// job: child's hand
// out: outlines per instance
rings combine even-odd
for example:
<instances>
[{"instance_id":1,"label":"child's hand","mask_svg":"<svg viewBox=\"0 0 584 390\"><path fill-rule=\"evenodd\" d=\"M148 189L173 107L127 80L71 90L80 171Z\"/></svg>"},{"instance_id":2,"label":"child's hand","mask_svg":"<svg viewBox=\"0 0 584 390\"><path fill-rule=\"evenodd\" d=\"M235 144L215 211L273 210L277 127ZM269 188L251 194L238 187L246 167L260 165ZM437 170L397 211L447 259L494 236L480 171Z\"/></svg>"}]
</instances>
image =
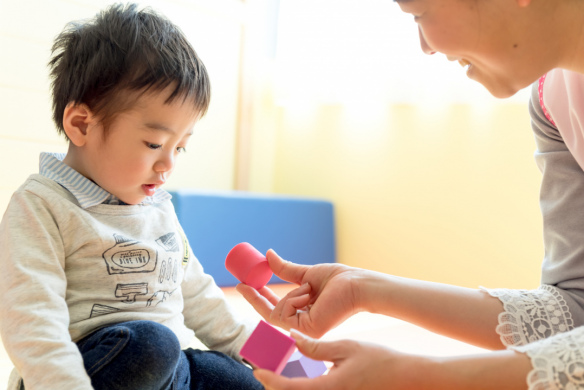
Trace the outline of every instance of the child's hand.
<instances>
[{"instance_id":1,"label":"child's hand","mask_svg":"<svg viewBox=\"0 0 584 390\"><path fill-rule=\"evenodd\" d=\"M332 361L334 365L328 374L314 378L287 378L276 374L268 370L259 369L254 372L254 376L265 386L266 390L320 390L329 389L342 390L346 389L389 390L400 390L417 388L411 380L423 372L422 365L425 359L396 352L389 349L371 344L345 340L330 342L314 340L293 331L292 336L296 339L299 350L306 356L316 360Z\"/></svg>"},{"instance_id":2,"label":"child's hand","mask_svg":"<svg viewBox=\"0 0 584 390\"><path fill-rule=\"evenodd\" d=\"M257 290L243 284L238 284L237 289L265 320L277 326L287 329L295 328L313 337L319 337L342 322L346 319L360 310L358 303L358 277L362 270L335 263L318 264L313 266L295 264L281 259L273 250L269 250L266 256L270 266L275 275L286 281L300 285L281 299L271 290L267 286Z\"/></svg>"}]
</instances>

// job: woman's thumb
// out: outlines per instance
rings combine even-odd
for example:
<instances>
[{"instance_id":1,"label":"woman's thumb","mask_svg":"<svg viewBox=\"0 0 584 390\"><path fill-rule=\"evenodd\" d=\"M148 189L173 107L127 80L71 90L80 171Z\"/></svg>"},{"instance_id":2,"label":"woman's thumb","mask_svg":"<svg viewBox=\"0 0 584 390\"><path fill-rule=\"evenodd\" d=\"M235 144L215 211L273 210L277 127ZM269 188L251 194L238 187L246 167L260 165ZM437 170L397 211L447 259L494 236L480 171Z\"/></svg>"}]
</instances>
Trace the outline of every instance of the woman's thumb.
<instances>
[{"instance_id":1,"label":"woman's thumb","mask_svg":"<svg viewBox=\"0 0 584 390\"><path fill-rule=\"evenodd\" d=\"M309 267L305 265L301 265L290 262L283 259L272 249L269 249L266 254L266 257L270 267L274 274L283 280L300 285L302 284L302 279L305 273Z\"/></svg>"},{"instance_id":2,"label":"woman's thumb","mask_svg":"<svg viewBox=\"0 0 584 390\"><path fill-rule=\"evenodd\" d=\"M328 361L333 362L344 356L342 352L344 349L341 341L322 341L311 338L294 329L290 329L291 336L296 340L296 344L300 352L305 356L315 360Z\"/></svg>"}]
</instances>

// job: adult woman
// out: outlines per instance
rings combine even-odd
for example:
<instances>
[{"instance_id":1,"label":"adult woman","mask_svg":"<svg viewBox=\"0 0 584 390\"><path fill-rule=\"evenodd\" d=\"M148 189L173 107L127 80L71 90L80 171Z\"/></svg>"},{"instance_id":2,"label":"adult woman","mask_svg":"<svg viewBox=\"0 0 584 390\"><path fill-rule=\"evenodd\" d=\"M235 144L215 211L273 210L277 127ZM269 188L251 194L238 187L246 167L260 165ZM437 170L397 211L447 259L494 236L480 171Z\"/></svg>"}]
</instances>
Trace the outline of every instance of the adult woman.
<instances>
[{"instance_id":1,"label":"adult woman","mask_svg":"<svg viewBox=\"0 0 584 390\"><path fill-rule=\"evenodd\" d=\"M260 369L255 375L269 389L443 389L584 389L584 327L578 328L584 321L584 224L584 112L584 0L396 0L402 10L413 15L418 24L422 49L429 54L440 52L467 67L467 77L482 83L495 97L507 97L534 82L530 110L537 144L536 161L543 174L541 197L546 252L542 269L542 286L536 290L476 290L406 279L335 264L327 264L310 267L284 262L273 251L267 252L270 265L277 275L300 286L280 300L267 287L258 292L241 284L238 289L263 317L277 325L318 337L356 312L366 311L388 315L414 323L441 334L497 351L473 357L440 358L406 355L382 347L349 341L318 342L293 331L301 351L313 358L335 362L329 375L313 379L286 379Z\"/></svg>"}]
</instances>

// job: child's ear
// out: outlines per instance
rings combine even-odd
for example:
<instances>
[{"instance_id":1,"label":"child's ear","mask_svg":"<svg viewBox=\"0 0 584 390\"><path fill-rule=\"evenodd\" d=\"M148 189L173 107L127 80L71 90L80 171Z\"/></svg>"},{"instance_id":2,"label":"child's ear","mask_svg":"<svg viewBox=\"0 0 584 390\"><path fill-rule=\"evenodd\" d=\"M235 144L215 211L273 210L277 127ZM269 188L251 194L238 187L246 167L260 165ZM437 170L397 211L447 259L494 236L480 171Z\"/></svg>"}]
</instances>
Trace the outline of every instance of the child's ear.
<instances>
[{"instance_id":1,"label":"child's ear","mask_svg":"<svg viewBox=\"0 0 584 390\"><path fill-rule=\"evenodd\" d=\"M94 124L95 117L87 105L83 104L76 104L72 102L65 107L63 118L63 125L65 132L72 143L77 146L80 147L85 144L89 128Z\"/></svg>"}]
</instances>

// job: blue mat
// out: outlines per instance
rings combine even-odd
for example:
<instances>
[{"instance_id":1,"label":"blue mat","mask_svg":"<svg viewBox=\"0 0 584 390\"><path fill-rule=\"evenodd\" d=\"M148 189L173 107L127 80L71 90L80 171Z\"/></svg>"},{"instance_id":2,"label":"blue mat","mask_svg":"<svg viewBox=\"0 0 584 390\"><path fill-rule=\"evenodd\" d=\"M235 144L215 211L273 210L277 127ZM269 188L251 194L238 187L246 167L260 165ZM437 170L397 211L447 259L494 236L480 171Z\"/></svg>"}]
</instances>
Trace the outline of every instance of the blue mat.
<instances>
[{"instance_id":1,"label":"blue mat","mask_svg":"<svg viewBox=\"0 0 584 390\"><path fill-rule=\"evenodd\" d=\"M239 282L224 267L225 258L231 248L241 242L249 242L264 254L271 247L284 259L303 264L314 264L336 261L334 219L333 205L330 201L235 191L231 192L204 192L193 190L181 190L170 192L180 222L186 234L193 252L203 266L206 272L214 277L217 284L222 287L235 285ZM274 276L269 283L282 283L280 279Z\"/></svg>"}]
</instances>

